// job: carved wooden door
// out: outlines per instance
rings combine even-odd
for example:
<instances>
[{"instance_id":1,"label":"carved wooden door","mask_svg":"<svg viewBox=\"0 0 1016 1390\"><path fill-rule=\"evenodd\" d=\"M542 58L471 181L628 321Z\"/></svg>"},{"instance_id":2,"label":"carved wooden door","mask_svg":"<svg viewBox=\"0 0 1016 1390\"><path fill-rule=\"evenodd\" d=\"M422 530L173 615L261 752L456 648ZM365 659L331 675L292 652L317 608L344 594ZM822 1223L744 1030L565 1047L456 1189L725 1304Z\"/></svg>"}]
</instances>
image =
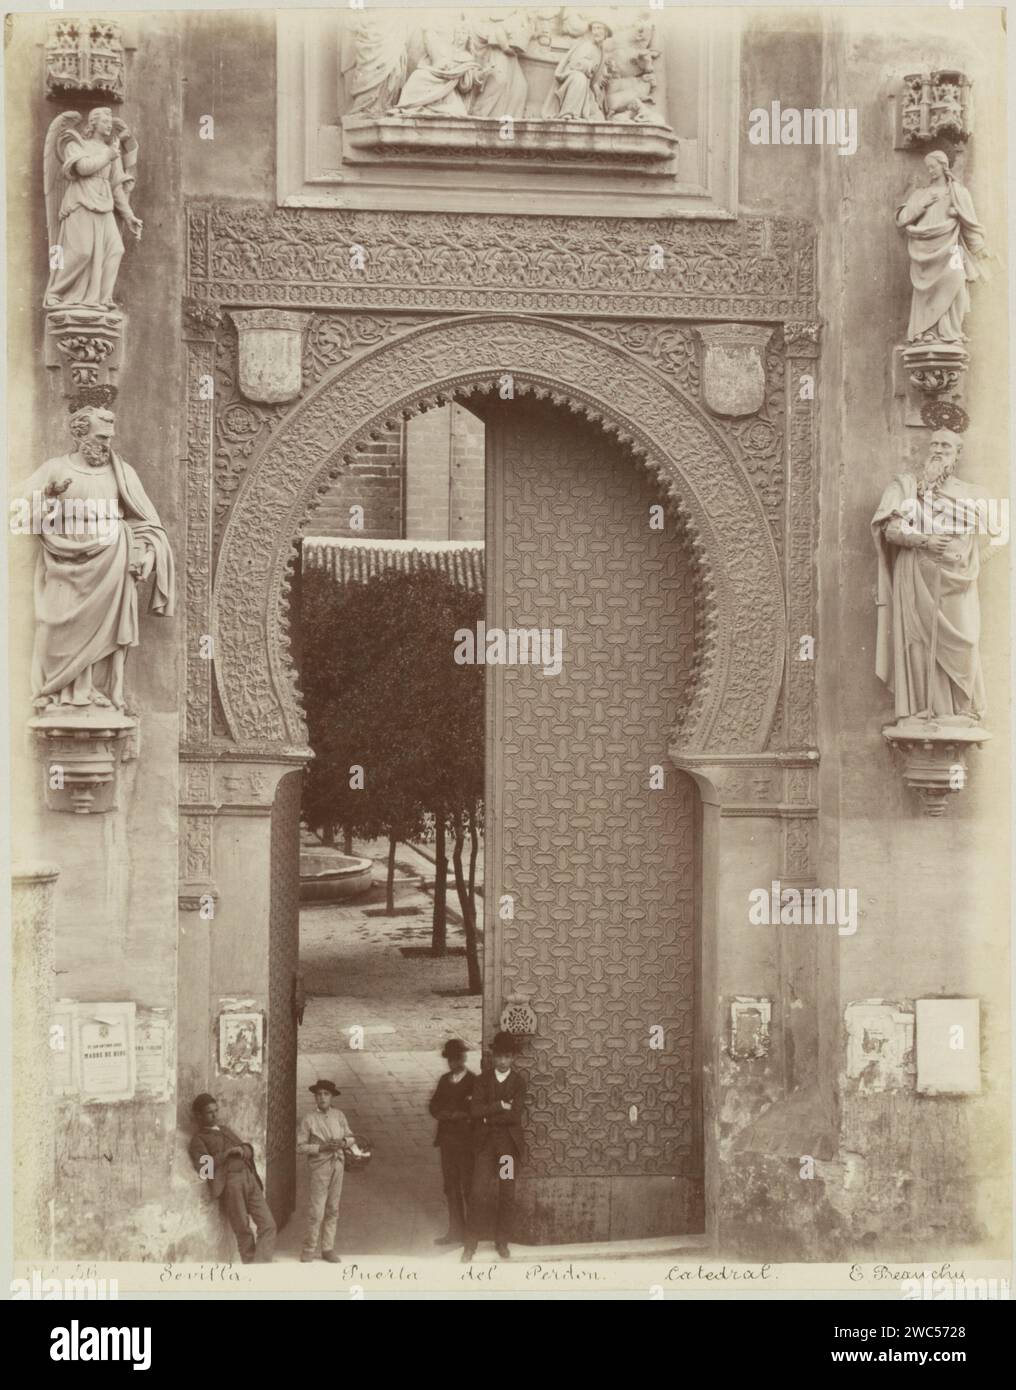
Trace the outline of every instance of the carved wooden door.
<instances>
[{"instance_id":1,"label":"carved wooden door","mask_svg":"<svg viewBox=\"0 0 1016 1390\"><path fill-rule=\"evenodd\" d=\"M563 639L563 669L553 676L532 665L493 665L488 675L486 1003L489 1035L506 998L526 996L538 1015L537 1033L527 1041L522 1063L530 1082L522 1221L527 1239L618 1239L702 1230L702 1157L697 1016L699 805L695 785L667 763L667 742L690 684L695 634L691 564L674 519L650 511L666 503L655 482L619 443L570 411L524 397L486 410L488 625L559 630Z\"/></svg>"}]
</instances>

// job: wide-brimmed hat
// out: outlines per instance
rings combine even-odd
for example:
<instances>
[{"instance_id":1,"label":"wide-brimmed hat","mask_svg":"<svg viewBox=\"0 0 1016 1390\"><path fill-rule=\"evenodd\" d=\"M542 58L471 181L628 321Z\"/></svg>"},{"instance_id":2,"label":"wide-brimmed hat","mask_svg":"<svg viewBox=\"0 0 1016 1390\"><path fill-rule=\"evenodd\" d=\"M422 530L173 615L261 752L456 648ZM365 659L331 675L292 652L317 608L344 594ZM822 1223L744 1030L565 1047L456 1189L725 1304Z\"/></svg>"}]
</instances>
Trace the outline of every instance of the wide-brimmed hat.
<instances>
[{"instance_id":1,"label":"wide-brimmed hat","mask_svg":"<svg viewBox=\"0 0 1016 1390\"><path fill-rule=\"evenodd\" d=\"M331 1080L323 1079L318 1079L315 1083L308 1088L311 1093L315 1094L321 1091L325 1091L334 1096L342 1094Z\"/></svg>"},{"instance_id":2,"label":"wide-brimmed hat","mask_svg":"<svg viewBox=\"0 0 1016 1390\"><path fill-rule=\"evenodd\" d=\"M467 1055L470 1049L467 1043L461 1039L457 1038L452 1038L447 1041L442 1050L441 1056L447 1060L455 1056Z\"/></svg>"}]
</instances>

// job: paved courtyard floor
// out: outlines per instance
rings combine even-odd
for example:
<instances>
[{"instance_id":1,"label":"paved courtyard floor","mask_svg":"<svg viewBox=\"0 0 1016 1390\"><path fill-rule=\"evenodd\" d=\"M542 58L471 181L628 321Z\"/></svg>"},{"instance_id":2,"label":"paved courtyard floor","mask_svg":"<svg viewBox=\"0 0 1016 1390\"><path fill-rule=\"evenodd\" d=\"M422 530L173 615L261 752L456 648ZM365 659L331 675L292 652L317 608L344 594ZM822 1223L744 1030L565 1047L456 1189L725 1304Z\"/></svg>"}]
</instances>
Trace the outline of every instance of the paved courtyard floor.
<instances>
[{"instance_id":1,"label":"paved courtyard floor","mask_svg":"<svg viewBox=\"0 0 1016 1390\"><path fill-rule=\"evenodd\" d=\"M444 1066L439 1052L447 1037L462 1037L475 1051L469 1062L478 1070L482 1010L479 996L467 996L465 955L454 953L442 959L402 955L402 949L429 946L432 901L412 875L434 869L400 846L397 860L407 884L396 893L397 909L417 908L414 915L371 915L384 904L381 892L347 905L305 906L301 914L301 960L308 1003L299 1033L298 1114L313 1107L307 1087L319 1077L333 1080L343 1094L332 1103L344 1112L356 1135L370 1141L374 1156L366 1169L345 1174L337 1246L341 1255L424 1254L457 1260L460 1251L442 1252L432 1242L446 1230L446 1209L441 1186L439 1156L433 1145L435 1125L426 1108ZM279 1238L277 1259L298 1259L302 1239L307 1179L305 1160L297 1159L297 1209ZM448 946L462 950L461 929L449 922ZM362 1047L351 1046L354 1028L362 1029ZM383 868L379 865L374 878L383 885Z\"/></svg>"}]
</instances>

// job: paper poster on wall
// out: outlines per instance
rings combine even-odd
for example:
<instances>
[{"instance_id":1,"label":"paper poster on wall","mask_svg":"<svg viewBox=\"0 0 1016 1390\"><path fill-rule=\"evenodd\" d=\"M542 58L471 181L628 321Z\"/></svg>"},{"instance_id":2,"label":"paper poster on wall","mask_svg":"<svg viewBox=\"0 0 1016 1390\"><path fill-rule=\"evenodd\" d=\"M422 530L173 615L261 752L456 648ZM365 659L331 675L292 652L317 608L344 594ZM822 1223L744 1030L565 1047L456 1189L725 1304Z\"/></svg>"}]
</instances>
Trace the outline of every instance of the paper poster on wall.
<instances>
[{"instance_id":1,"label":"paper poster on wall","mask_svg":"<svg viewBox=\"0 0 1016 1390\"><path fill-rule=\"evenodd\" d=\"M57 1095L74 1094L77 1089L74 1060L74 1004L57 1005L51 1017L49 1032L49 1045L51 1061L51 1081L53 1093Z\"/></svg>"},{"instance_id":2,"label":"paper poster on wall","mask_svg":"<svg viewBox=\"0 0 1016 1390\"><path fill-rule=\"evenodd\" d=\"M135 1007L133 1001L106 1004L84 1004L78 1006L76 1028L80 1092L83 1101L110 1102L133 1098L135 1084L134 1027Z\"/></svg>"},{"instance_id":3,"label":"paper poster on wall","mask_svg":"<svg viewBox=\"0 0 1016 1390\"><path fill-rule=\"evenodd\" d=\"M156 1016L138 1017L135 1026L135 1049L136 1093L158 1098L166 1098L169 1090L169 1031L167 1018Z\"/></svg>"},{"instance_id":4,"label":"paper poster on wall","mask_svg":"<svg viewBox=\"0 0 1016 1390\"><path fill-rule=\"evenodd\" d=\"M221 1072L236 1076L261 1073L263 1069L263 1015L259 1013L238 1013L221 1013L219 1020L219 1068Z\"/></svg>"}]
</instances>

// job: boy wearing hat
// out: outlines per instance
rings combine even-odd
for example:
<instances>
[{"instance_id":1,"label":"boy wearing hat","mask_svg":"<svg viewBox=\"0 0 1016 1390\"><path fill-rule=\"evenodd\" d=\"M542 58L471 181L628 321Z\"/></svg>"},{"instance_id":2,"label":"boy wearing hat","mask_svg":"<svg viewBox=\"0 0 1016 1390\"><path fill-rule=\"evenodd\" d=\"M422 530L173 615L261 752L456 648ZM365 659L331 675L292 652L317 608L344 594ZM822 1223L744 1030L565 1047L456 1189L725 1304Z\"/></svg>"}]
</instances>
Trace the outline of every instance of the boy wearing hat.
<instances>
[{"instance_id":1,"label":"boy wearing hat","mask_svg":"<svg viewBox=\"0 0 1016 1390\"><path fill-rule=\"evenodd\" d=\"M204 1093L193 1100L191 1109L197 1129L189 1144L189 1153L196 1171L211 1182L211 1188L235 1234L242 1263L272 1262L277 1229L265 1197L261 1180L254 1163L253 1148L225 1126L218 1123L217 1101L214 1096ZM251 1219L257 1231L257 1241L250 1231Z\"/></svg>"},{"instance_id":2,"label":"boy wearing hat","mask_svg":"<svg viewBox=\"0 0 1016 1390\"><path fill-rule=\"evenodd\" d=\"M443 1185L449 1212L448 1233L435 1241L437 1245L462 1245L466 1232L466 1213L473 1171L473 1128L470 1112L470 1102L476 1077L466 1066L468 1047L461 1039L453 1038L446 1042L441 1055L447 1060L448 1070L440 1078L429 1105L430 1113L438 1122L434 1144L440 1151Z\"/></svg>"},{"instance_id":3,"label":"boy wearing hat","mask_svg":"<svg viewBox=\"0 0 1016 1390\"><path fill-rule=\"evenodd\" d=\"M517 1046L515 1036L499 1031L492 1043L492 1067L481 1073L473 1088L470 1111L477 1126L473 1186L469 1208L469 1221L462 1261L467 1262L473 1258L479 1238L485 1201L493 1184L494 1230L497 1253L503 1259L511 1258L508 1242L514 1208L516 1171L525 1154L522 1121L526 1089L525 1079L513 1067Z\"/></svg>"},{"instance_id":4,"label":"boy wearing hat","mask_svg":"<svg viewBox=\"0 0 1016 1390\"><path fill-rule=\"evenodd\" d=\"M314 1098L316 1108L301 1118L297 1133L297 1151L307 1156L309 1172L309 1193L306 1230L301 1258L301 1262L313 1262L320 1246L323 1260L337 1264L341 1258L334 1249L335 1237L344 1172L345 1150L355 1139L344 1114L339 1110L331 1108L333 1097L341 1094L332 1081L318 1079L309 1089Z\"/></svg>"}]
</instances>

